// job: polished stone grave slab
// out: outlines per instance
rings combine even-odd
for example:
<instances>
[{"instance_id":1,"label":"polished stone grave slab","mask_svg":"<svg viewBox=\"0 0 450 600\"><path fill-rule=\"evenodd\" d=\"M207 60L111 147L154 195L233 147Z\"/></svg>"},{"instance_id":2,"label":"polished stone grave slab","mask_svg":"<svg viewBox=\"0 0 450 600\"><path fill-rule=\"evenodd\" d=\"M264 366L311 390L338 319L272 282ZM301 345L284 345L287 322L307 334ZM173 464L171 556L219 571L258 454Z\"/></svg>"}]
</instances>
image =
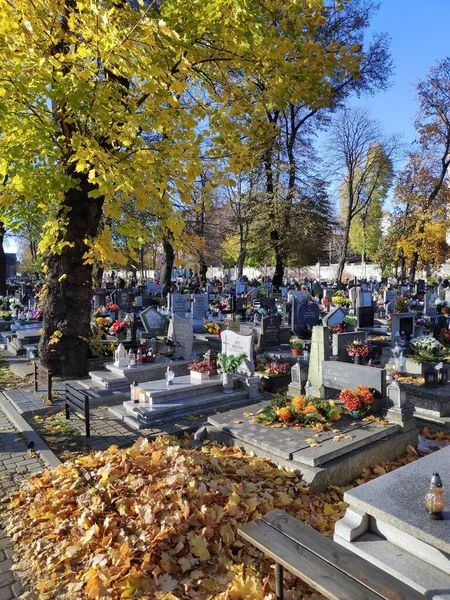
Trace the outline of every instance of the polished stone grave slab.
<instances>
[{"instance_id":1,"label":"polished stone grave slab","mask_svg":"<svg viewBox=\"0 0 450 600\"><path fill-rule=\"evenodd\" d=\"M336 523L334 540L373 563L435 600L450 600L450 510L444 510L444 521L430 520L425 511L424 499L433 472L439 472L445 487L450 480L450 447L447 447L345 493L344 499L349 505L345 517Z\"/></svg>"},{"instance_id":2,"label":"polished stone grave slab","mask_svg":"<svg viewBox=\"0 0 450 600\"><path fill-rule=\"evenodd\" d=\"M402 454L408 444L414 444L418 438L415 429L404 431L401 426L394 424L383 425L376 422L355 421L347 415L337 422L333 422L331 428L323 432L317 432L309 427L275 427L265 426L255 422L255 415L266 406L268 402L263 402L254 405L248 410L236 409L208 417L209 426L197 433L198 439L210 439L232 446L240 446L260 456L264 456L276 463L301 473L305 483L315 490L324 490L328 483L339 485L347 483L359 475L362 469L372 463L392 459Z\"/></svg>"}]
</instances>

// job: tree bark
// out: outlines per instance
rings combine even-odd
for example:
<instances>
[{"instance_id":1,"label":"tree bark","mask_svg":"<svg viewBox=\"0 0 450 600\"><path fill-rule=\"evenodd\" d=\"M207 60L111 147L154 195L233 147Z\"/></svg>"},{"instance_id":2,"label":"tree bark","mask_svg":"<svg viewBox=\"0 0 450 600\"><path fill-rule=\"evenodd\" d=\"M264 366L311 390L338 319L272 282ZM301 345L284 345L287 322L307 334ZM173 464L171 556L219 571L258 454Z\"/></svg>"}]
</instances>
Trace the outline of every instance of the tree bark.
<instances>
[{"instance_id":1,"label":"tree bark","mask_svg":"<svg viewBox=\"0 0 450 600\"><path fill-rule=\"evenodd\" d=\"M344 270L349 240L349 236L351 223L351 214L350 209L347 215L344 234L344 237L337 269L336 277L338 282L342 282L342 278Z\"/></svg>"},{"instance_id":2,"label":"tree bark","mask_svg":"<svg viewBox=\"0 0 450 600\"><path fill-rule=\"evenodd\" d=\"M85 254L88 249L84 240L94 237L97 233L102 212L103 198L92 199L87 195L94 188L88 181L86 175L77 173L78 186L66 191L58 219L67 218L67 227L57 242L63 243L61 252L52 254L48 258L47 289L43 302L44 329L39 346L39 354L42 364L55 375L63 377L82 377L88 372L88 341L91 335L92 264L85 264Z\"/></svg>"},{"instance_id":3,"label":"tree bark","mask_svg":"<svg viewBox=\"0 0 450 600\"><path fill-rule=\"evenodd\" d=\"M6 234L6 229L4 223L0 221L0 296L6 296L6 256L4 250L4 245L3 247L5 232Z\"/></svg>"},{"instance_id":4,"label":"tree bark","mask_svg":"<svg viewBox=\"0 0 450 600\"><path fill-rule=\"evenodd\" d=\"M168 239L164 239L163 243L163 247L165 258L164 262L162 266L161 274L162 294L163 297L166 297L170 290L172 277L172 274L175 256L174 249L171 243Z\"/></svg>"}]
</instances>

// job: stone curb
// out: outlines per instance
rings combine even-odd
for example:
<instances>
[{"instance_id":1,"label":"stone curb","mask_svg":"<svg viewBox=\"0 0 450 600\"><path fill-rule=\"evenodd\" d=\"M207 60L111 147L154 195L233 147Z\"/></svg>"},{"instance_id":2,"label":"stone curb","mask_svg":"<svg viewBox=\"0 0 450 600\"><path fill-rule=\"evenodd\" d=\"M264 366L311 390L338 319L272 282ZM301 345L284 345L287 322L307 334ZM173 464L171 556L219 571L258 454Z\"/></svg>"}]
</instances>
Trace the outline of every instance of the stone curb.
<instances>
[{"instance_id":1,"label":"stone curb","mask_svg":"<svg viewBox=\"0 0 450 600\"><path fill-rule=\"evenodd\" d=\"M0 396L0 407L10 421L23 436L30 442L34 442L34 450L40 459L41 458L48 467L52 469L62 464L60 460L56 456L47 445L38 435L27 422L9 402L5 400L5 398L2 393Z\"/></svg>"}]
</instances>

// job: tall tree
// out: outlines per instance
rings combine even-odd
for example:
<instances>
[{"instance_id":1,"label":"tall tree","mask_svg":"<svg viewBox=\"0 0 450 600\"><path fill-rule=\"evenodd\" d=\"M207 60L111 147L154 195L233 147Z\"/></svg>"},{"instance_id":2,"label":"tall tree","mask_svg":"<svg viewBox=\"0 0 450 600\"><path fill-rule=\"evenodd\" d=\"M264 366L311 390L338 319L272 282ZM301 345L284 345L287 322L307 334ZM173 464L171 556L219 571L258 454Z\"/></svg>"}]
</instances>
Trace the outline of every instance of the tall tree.
<instances>
[{"instance_id":1,"label":"tall tree","mask_svg":"<svg viewBox=\"0 0 450 600\"><path fill-rule=\"evenodd\" d=\"M435 207L439 205L438 197L445 187L448 187L448 174L450 163L450 58L447 57L430 70L428 77L417 85L419 104L419 112L415 123L419 136L420 152L415 156L414 161L420 156L423 167L422 171L427 173L424 177L420 177L420 183L416 188L421 200L421 215L418 221L417 228L418 235L416 248L412 255L409 268L409 278L412 282L415 278L422 246L426 237L426 224Z\"/></svg>"},{"instance_id":2,"label":"tall tree","mask_svg":"<svg viewBox=\"0 0 450 600\"><path fill-rule=\"evenodd\" d=\"M0 296L6 296L6 257L4 249L4 240L6 232L6 228L4 223L0 220Z\"/></svg>"},{"instance_id":3,"label":"tall tree","mask_svg":"<svg viewBox=\"0 0 450 600\"><path fill-rule=\"evenodd\" d=\"M398 148L398 139L394 137L383 140L377 121L372 120L366 112L360 109L351 110L345 109L336 117L331 134L330 151L332 155L336 172L343 176L343 182L341 188L341 196L343 212L343 240L336 277L340 282L343 274L349 242L351 225L354 220L358 215L363 214L374 200L385 196L391 184L393 175L393 159Z\"/></svg>"}]
</instances>

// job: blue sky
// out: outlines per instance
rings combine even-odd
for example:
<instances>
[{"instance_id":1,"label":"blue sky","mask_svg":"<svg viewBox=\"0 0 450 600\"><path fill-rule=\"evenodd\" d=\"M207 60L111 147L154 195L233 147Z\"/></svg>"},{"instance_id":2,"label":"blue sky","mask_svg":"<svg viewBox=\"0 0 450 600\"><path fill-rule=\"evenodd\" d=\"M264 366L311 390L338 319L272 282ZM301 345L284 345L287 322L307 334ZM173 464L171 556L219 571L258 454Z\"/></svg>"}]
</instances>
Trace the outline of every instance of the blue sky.
<instances>
[{"instance_id":1,"label":"blue sky","mask_svg":"<svg viewBox=\"0 0 450 600\"><path fill-rule=\"evenodd\" d=\"M381 0L380 8L372 22L371 31L376 32L387 32L391 38L391 54L394 65L391 87L385 92L380 92L374 96L353 100L351 104L367 108L375 119L380 121L386 134L395 133L405 134L405 142L411 142L415 139L414 119L418 109L414 87L417 80L425 78L430 67L450 54L450 0Z\"/></svg>"}]
</instances>

